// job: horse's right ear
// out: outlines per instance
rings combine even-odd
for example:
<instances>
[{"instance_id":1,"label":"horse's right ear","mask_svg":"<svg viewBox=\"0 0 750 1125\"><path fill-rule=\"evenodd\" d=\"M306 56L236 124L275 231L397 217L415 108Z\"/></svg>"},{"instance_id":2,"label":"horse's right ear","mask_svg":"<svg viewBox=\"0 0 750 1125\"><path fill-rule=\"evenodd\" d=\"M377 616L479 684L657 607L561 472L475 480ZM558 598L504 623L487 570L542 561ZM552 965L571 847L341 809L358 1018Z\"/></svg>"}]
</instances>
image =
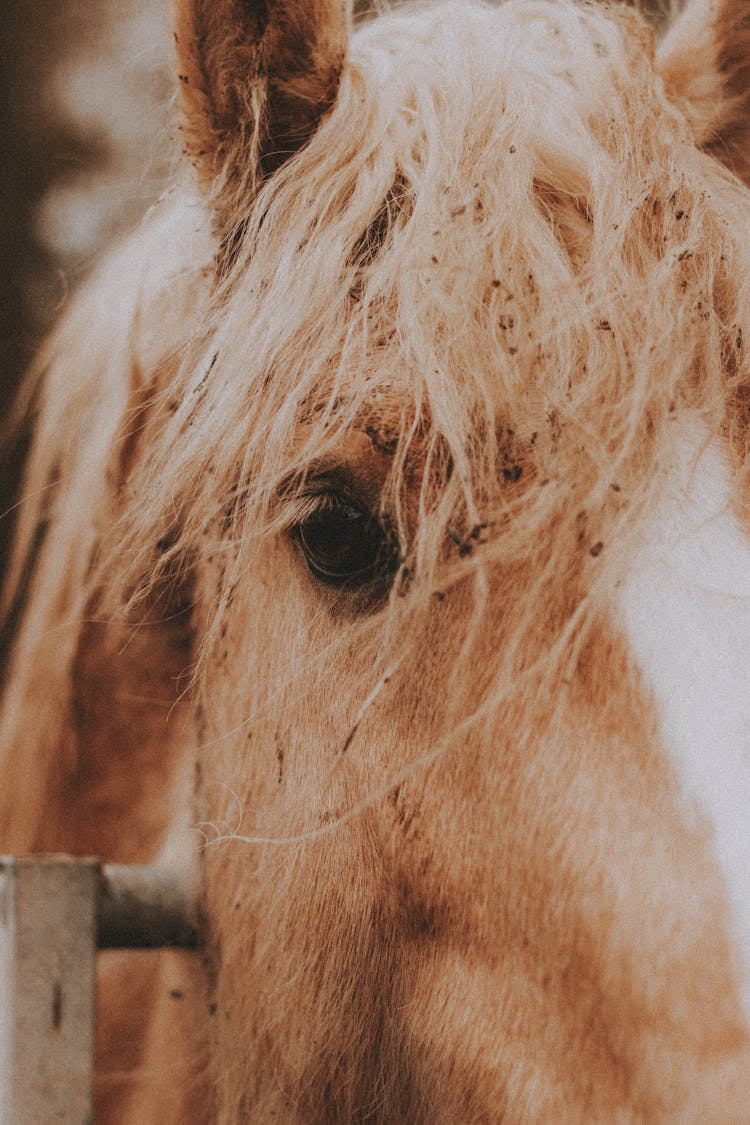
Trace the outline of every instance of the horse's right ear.
<instances>
[{"instance_id":1,"label":"horse's right ear","mask_svg":"<svg viewBox=\"0 0 750 1125\"><path fill-rule=\"evenodd\" d=\"M658 53L659 68L671 96L685 113L692 127L697 142L750 184L750 0L689 0L682 12L663 40Z\"/></svg>"},{"instance_id":2,"label":"horse's right ear","mask_svg":"<svg viewBox=\"0 0 750 1125\"><path fill-rule=\"evenodd\" d=\"M176 0L175 34L184 117L183 131L187 152L196 165L203 187L213 193L219 211L228 210L238 197L250 198L261 181L308 141L335 100L348 39L349 17L347 0Z\"/></svg>"}]
</instances>

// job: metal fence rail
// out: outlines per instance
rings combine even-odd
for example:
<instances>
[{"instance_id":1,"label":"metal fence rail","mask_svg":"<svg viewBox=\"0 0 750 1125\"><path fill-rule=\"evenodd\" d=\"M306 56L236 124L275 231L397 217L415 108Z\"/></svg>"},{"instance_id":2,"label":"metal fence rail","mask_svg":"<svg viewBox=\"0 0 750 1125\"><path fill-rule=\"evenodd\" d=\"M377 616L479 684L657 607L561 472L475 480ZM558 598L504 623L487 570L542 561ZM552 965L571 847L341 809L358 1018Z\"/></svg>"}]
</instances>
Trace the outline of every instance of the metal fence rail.
<instances>
[{"instance_id":1,"label":"metal fence rail","mask_svg":"<svg viewBox=\"0 0 750 1125\"><path fill-rule=\"evenodd\" d=\"M57 855L22 858L0 857L0 1125L91 1125L93 1110L92 1082L95 1039L95 965L97 949L174 947L195 948L200 944L200 928L194 903L177 874L161 868L102 865L98 860Z\"/></svg>"}]
</instances>

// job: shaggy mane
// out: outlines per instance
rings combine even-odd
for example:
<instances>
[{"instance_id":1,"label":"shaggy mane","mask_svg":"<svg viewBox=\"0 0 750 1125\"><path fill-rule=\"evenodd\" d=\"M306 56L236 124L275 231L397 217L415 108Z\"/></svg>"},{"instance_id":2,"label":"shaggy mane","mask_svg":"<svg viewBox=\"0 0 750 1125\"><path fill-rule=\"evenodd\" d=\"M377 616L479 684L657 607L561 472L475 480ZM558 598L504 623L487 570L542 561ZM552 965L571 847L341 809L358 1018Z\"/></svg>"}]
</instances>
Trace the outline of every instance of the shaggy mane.
<instances>
[{"instance_id":1,"label":"shaggy mane","mask_svg":"<svg viewBox=\"0 0 750 1125\"><path fill-rule=\"evenodd\" d=\"M647 27L630 9L562 0L512 0L495 9L475 2L408 5L365 25L356 33L335 106L307 146L263 184L254 200L235 199L235 252L212 287L216 243L188 190L162 200L137 237L91 284L46 351L39 409L42 422L27 477L24 513L6 600L10 604L41 517L50 524L33 579L35 611L18 640L16 666L34 668L51 624L59 640L49 682L59 683L59 708L77 634L86 615L129 612L159 586L188 582L193 560L208 542L223 561L203 655L215 649L237 579L251 568L264 535L292 523L314 466L334 457L345 435L363 435L388 461L377 506L398 535L402 566L386 611L352 615L341 635L346 646L387 626L374 681L408 652L408 634L398 622L460 582L472 581L476 605L462 653L468 660L481 620L485 569L501 565L509 576L500 695L534 655L534 675L551 682L578 653L600 592L617 579L643 513L653 504L662 459L670 459L672 420L687 408L726 428L740 463L745 461L748 315L750 201L740 183L697 148L652 70ZM4 722L17 727L31 685L17 676ZM37 712L42 726L56 721L46 699ZM67 574L62 593L48 576Z\"/></svg>"},{"instance_id":2,"label":"shaggy mane","mask_svg":"<svg viewBox=\"0 0 750 1125\"><path fill-rule=\"evenodd\" d=\"M506 634L509 668L517 664L530 627L539 627L552 577L575 571L590 598L606 565L607 542L623 544L659 480L659 457L670 458L669 426L684 406L725 421L744 452L744 429L728 407L748 376L741 341L748 306L744 286L750 213L745 192L722 168L696 151L682 119L667 102L642 45L649 34L634 14L609 7L513 0L497 9L475 4L406 7L359 30L335 109L308 146L263 187L249 211L241 199L235 210L244 233L236 259L209 302L199 338L188 343L168 382L169 416L159 415L147 455L130 483L124 523L115 527L116 551L126 542L131 565L122 571L124 583L152 582L177 556L186 558L232 504L227 590L249 565L264 527L278 526L278 492L292 477L304 489L310 464L334 454L344 434L363 430L388 450L392 463L380 504L395 521L415 595L430 596L453 529L457 576L494 562L533 569L533 581ZM487 523L481 550L461 553L461 542ZM152 546L171 528L170 550L155 562ZM417 483L418 511L406 512L404 493Z\"/></svg>"}]
</instances>

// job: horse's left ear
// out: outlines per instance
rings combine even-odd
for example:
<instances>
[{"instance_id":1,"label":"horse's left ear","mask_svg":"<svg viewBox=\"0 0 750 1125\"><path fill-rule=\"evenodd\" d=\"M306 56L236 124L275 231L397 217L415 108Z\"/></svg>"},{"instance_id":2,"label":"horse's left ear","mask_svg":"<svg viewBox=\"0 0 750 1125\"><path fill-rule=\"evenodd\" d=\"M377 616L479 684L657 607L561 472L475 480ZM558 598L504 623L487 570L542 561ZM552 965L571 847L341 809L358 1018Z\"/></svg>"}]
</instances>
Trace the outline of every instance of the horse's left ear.
<instances>
[{"instance_id":1,"label":"horse's left ear","mask_svg":"<svg viewBox=\"0 0 750 1125\"><path fill-rule=\"evenodd\" d=\"M313 135L322 116L330 109L336 97L348 39L349 16L347 0L176 0L175 34L184 117L183 131L187 151L197 167L202 186L210 190L219 209L229 208L238 191L250 196L264 177L272 173Z\"/></svg>"},{"instance_id":2,"label":"horse's left ear","mask_svg":"<svg viewBox=\"0 0 750 1125\"><path fill-rule=\"evenodd\" d=\"M689 0L684 9L661 43L658 53L658 65L669 92L688 118L698 143L731 169L746 182L750 184L750 0Z\"/></svg>"}]
</instances>

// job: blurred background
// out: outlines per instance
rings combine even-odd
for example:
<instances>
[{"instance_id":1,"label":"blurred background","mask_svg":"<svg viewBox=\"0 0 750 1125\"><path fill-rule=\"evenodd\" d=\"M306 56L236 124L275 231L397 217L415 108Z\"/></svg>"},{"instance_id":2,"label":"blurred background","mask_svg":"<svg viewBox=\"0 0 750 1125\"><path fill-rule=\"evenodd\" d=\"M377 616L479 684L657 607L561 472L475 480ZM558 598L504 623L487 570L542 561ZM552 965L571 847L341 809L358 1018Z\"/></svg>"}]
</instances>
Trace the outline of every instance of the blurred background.
<instances>
[{"instance_id":1,"label":"blurred background","mask_svg":"<svg viewBox=\"0 0 750 1125\"><path fill-rule=\"evenodd\" d=\"M135 225L162 187L173 161L170 4L163 0L17 0L5 6L0 24L0 136L3 140L0 167L0 575L12 527L12 515L25 436L7 434L9 414L24 370L68 297L101 249L114 237Z\"/></svg>"}]
</instances>

